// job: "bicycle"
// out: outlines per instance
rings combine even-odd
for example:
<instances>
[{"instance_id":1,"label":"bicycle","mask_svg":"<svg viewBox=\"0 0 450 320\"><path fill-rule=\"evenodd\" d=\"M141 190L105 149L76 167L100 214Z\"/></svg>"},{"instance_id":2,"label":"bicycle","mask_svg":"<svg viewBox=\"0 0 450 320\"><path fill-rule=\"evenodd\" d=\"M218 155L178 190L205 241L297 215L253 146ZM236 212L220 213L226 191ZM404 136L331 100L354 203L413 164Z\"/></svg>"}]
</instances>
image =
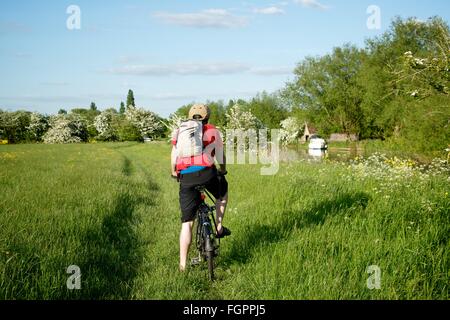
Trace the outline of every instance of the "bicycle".
<instances>
[{"instance_id":1,"label":"bicycle","mask_svg":"<svg viewBox=\"0 0 450 320\"><path fill-rule=\"evenodd\" d=\"M219 254L220 242L220 238L217 237L217 226L215 216L216 209L215 205L209 206L205 201L207 196L214 204L216 202L203 184L195 188L200 193L201 201L196 213L196 218L195 222L196 226L196 237L195 241L198 252L198 257L191 259L191 265L197 265L204 261L208 261L208 272L210 280L214 281L214 260ZM219 178L227 176L227 172L217 174ZM180 182L179 176L171 176L179 182Z\"/></svg>"},{"instance_id":2,"label":"bicycle","mask_svg":"<svg viewBox=\"0 0 450 320\"><path fill-rule=\"evenodd\" d=\"M214 216L216 210L214 206L209 206L206 202L206 195L214 203L215 201L203 185L196 188L200 193L202 201L197 211L196 228L196 239L195 241L199 255L190 261L194 265L199 264L203 261L207 261L209 278L212 282L214 279L214 258L219 255L220 241L216 236L217 232L217 225Z\"/></svg>"}]
</instances>

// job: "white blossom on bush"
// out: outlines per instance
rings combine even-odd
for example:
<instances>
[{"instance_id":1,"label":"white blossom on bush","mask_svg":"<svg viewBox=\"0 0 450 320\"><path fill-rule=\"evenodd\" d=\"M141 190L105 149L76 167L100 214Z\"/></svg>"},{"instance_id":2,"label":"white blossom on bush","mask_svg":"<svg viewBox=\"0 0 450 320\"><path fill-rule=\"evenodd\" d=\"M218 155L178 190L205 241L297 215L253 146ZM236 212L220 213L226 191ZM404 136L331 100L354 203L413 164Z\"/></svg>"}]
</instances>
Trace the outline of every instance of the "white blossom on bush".
<instances>
[{"instance_id":1,"label":"white blossom on bush","mask_svg":"<svg viewBox=\"0 0 450 320\"><path fill-rule=\"evenodd\" d=\"M180 116L176 114L171 114L169 118L161 123L166 127L171 134L169 137L169 141L172 141L177 130L185 119Z\"/></svg>"},{"instance_id":2,"label":"white blossom on bush","mask_svg":"<svg viewBox=\"0 0 450 320\"><path fill-rule=\"evenodd\" d=\"M227 128L226 143L228 145L235 142L239 152L257 152L257 146L259 137L258 132L259 129L264 129L264 125L256 116L252 114L251 110L246 111L238 104L236 104L228 110L226 114L227 123L226 128ZM234 130L231 135L229 130Z\"/></svg>"},{"instance_id":3,"label":"white blossom on bush","mask_svg":"<svg viewBox=\"0 0 450 320\"><path fill-rule=\"evenodd\" d=\"M8 131L12 128L17 128L19 124L19 122L18 117L14 116L15 115L11 112L0 110L0 137L1 139L6 138L7 131Z\"/></svg>"},{"instance_id":4,"label":"white blossom on bush","mask_svg":"<svg viewBox=\"0 0 450 320\"><path fill-rule=\"evenodd\" d=\"M102 140L114 140L117 135L114 129L112 124L114 116L113 112L107 111L102 112L102 113L95 117L94 121L94 125L99 134L98 138Z\"/></svg>"},{"instance_id":5,"label":"white blossom on bush","mask_svg":"<svg viewBox=\"0 0 450 320\"><path fill-rule=\"evenodd\" d=\"M168 129L172 132L179 128L181 124L184 119L180 116L176 114L172 114L169 118L165 124Z\"/></svg>"},{"instance_id":6,"label":"white blossom on bush","mask_svg":"<svg viewBox=\"0 0 450 320\"><path fill-rule=\"evenodd\" d=\"M280 139L283 144L284 145L288 145L296 142L300 135L301 130L302 128L299 123L297 119L293 117L289 117L281 122Z\"/></svg>"},{"instance_id":7,"label":"white blossom on bush","mask_svg":"<svg viewBox=\"0 0 450 320\"><path fill-rule=\"evenodd\" d=\"M264 127L261 121L249 111L244 111L240 105L236 104L228 110L226 114L227 122L227 129L238 129L243 130L256 129L260 129Z\"/></svg>"},{"instance_id":8,"label":"white blossom on bush","mask_svg":"<svg viewBox=\"0 0 450 320\"><path fill-rule=\"evenodd\" d=\"M50 128L47 132L43 137L44 143L49 144L58 144L77 143L82 142L87 140L87 127L86 123L84 119L77 115L72 115L68 116L64 115L53 116L50 120Z\"/></svg>"},{"instance_id":9,"label":"white blossom on bush","mask_svg":"<svg viewBox=\"0 0 450 320\"><path fill-rule=\"evenodd\" d=\"M136 127L137 127L140 133L143 138L147 137L151 139L155 138L155 136L159 134L163 128L163 126L157 116L157 115L152 112L146 110L141 108L137 108L130 105L127 109L125 113L126 118Z\"/></svg>"},{"instance_id":10,"label":"white blossom on bush","mask_svg":"<svg viewBox=\"0 0 450 320\"><path fill-rule=\"evenodd\" d=\"M30 115L30 123L27 129L32 137L37 140L40 140L48 128L49 126L48 118L36 112L35 112Z\"/></svg>"}]
</instances>

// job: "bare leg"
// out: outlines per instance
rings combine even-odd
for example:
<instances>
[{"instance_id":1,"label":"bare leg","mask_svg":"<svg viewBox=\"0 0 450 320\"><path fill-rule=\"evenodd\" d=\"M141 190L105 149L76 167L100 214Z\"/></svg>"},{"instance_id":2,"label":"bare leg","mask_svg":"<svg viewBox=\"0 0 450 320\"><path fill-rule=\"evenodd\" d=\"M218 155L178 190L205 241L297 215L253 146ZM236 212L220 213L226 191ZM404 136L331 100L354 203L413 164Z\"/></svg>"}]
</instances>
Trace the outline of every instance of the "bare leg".
<instances>
[{"instance_id":1,"label":"bare leg","mask_svg":"<svg viewBox=\"0 0 450 320\"><path fill-rule=\"evenodd\" d=\"M222 229L222 225L225 212L228 200L228 192L223 198L219 199L216 200L216 216L217 230L219 234L221 233Z\"/></svg>"},{"instance_id":2,"label":"bare leg","mask_svg":"<svg viewBox=\"0 0 450 320\"><path fill-rule=\"evenodd\" d=\"M183 222L180 234L180 271L185 271L186 267L186 263L190 245L191 245L192 239L192 235L193 221L185 223L184 224Z\"/></svg>"}]
</instances>

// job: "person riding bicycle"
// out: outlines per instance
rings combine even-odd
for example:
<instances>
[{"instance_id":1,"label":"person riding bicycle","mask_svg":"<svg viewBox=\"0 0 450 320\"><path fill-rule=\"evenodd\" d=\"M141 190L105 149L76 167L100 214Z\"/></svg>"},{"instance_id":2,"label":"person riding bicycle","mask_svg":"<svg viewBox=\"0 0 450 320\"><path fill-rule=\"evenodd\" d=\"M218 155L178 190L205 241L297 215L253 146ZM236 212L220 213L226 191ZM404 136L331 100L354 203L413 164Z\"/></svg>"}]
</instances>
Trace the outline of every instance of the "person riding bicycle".
<instances>
[{"instance_id":1,"label":"person riding bicycle","mask_svg":"<svg viewBox=\"0 0 450 320\"><path fill-rule=\"evenodd\" d=\"M180 271L185 271L188 252L192 241L192 230L197 211L202 201L197 187L204 186L216 199L217 238L222 238L231 235L231 231L222 225L228 198L228 184L225 178L226 173L226 163L223 148L223 144L220 133L214 125L208 123L211 113L210 108L203 104L196 104L189 110L189 120L182 123L180 127L172 133L172 149L171 162L172 176L177 178L180 183L179 194L179 201L182 214L181 216L182 226L180 234ZM220 169L216 168L214 159L219 163Z\"/></svg>"}]
</instances>

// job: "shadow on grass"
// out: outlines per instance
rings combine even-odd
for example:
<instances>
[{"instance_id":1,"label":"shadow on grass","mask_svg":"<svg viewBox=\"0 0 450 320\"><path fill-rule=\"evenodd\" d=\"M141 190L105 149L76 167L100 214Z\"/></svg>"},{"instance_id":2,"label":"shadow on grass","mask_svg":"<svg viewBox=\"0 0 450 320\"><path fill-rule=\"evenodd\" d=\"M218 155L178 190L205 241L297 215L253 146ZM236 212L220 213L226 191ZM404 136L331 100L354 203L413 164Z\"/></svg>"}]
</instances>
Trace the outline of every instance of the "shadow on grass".
<instances>
[{"instance_id":1,"label":"shadow on grass","mask_svg":"<svg viewBox=\"0 0 450 320\"><path fill-rule=\"evenodd\" d=\"M224 257L224 263L227 264L237 263L244 264L249 261L255 249L269 245L287 239L294 230L308 227L321 225L326 221L327 217L338 215L347 210L353 207L359 207L365 209L369 200L369 196L365 193L345 193L331 200L327 200L319 203L311 209L306 211L287 211L282 213L280 219L272 225L267 225L255 224L249 227L246 232L239 235L236 240L232 242L232 246L228 255Z\"/></svg>"},{"instance_id":2,"label":"shadow on grass","mask_svg":"<svg viewBox=\"0 0 450 320\"><path fill-rule=\"evenodd\" d=\"M147 206L153 206L155 195L159 187L144 174L145 178L137 183L134 179L129 179L133 172L131 161L125 156L122 171L126 185L123 189L124 191L116 196L114 208L109 215L105 216L99 227L87 231L83 238L84 251L79 264L82 276L82 289L71 298L94 299L127 299L132 297L133 282L142 262L143 254L141 250L142 244L136 233L134 226L138 220L134 213L137 205L143 204Z\"/></svg>"}]
</instances>

